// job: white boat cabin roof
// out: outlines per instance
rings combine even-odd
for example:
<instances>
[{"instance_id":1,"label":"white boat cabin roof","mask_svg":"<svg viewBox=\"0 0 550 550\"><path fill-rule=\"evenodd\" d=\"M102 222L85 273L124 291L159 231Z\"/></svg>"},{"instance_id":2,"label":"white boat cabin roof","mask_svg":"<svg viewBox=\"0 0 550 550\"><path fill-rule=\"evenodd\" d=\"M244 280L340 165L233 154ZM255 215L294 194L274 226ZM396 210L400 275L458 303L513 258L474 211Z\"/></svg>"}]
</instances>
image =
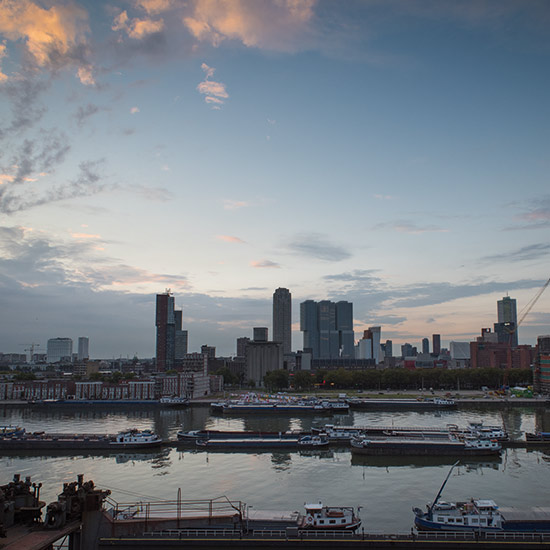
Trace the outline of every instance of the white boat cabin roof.
<instances>
[{"instance_id":1,"label":"white boat cabin roof","mask_svg":"<svg viewBox=\"0 0 550 550\"><path fill-rule=\"evenodd\" d=\"M498 509L498 505L493 501L495 500L485 499L474 499L474 503L477 508L480 509L490 509L494 510Z\"/></svg>"},{"instance_id":2,"label":"white boat cabin roof","mask_svg":"<svg viewBox=\"0 0 550 550\"><path fill-rule=\"evenodd\" d=\"M320 511L324 508L323 507L322 503L313 503L309 504L305 504L304 506L307 511Z\"/></svg>"}]
</instances>

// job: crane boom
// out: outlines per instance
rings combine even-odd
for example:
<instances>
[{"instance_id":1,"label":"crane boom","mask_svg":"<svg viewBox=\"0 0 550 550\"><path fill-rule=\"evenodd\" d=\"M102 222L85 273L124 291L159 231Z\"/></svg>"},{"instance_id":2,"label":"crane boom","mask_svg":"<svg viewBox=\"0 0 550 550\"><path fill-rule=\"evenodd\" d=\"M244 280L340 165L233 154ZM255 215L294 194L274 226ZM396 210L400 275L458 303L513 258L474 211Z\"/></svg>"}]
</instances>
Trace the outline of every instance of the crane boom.
<instances>
[{"instance_id":1,"label":"crane boom","mask_svg":"<svg viewBox=\"0 0 550 550\"><path fill-rule=\"evenodd\" d=\"M542 294L549 285L550 283L550 277L543 286L531 300L525 307L516 326L520 325L531 310Z\"/></svg>"}]
</instances>

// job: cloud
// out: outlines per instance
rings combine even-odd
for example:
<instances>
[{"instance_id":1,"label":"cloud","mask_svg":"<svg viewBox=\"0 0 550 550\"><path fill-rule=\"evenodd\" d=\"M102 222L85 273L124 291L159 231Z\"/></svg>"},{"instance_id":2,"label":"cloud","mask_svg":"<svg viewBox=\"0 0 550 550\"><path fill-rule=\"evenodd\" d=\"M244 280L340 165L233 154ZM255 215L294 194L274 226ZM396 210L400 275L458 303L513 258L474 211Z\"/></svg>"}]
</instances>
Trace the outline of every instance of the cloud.
<instances>
[{"instance_id":1,"label":"cloud","mask_svg":"<svg viewBox=\"0 0 550 550\"><path fill-rule=\"evenodd\" d=\"M233 210L242 208L251 206L250 205L250 203L245 201L240 201L229 199L224 199L223 202L224 206L222 207L226 210Z\"/></svg>"},{"instance_id":2,"label":"cloud","mask_svg":"<svg viewBox=\"0 0 550 550\"><path fill-rule=\"evenodd\" d=\"M375 225L373 229L384 229L388 228L392 229L397 232L403 233L414 234L419 234L431 232L447 232L450 230L433 225L426 225L422 226L410 221L398 221L394 222L386 222Z\"/></svg>"},{"instance_id":3,"label":"cloud","mask_svg":"<svg viewBox=\"0 0 550 550\"><path fill-rule=\"evenodd\" d=\"M239 238L234 236L224 235L217 235L216 238L223 241L227 242L236 243L244 243L246 242Z\"/></svg>"},{"instance_id":4,"label":"cloud","mask_svg":"<svg viewBox=\"0 0 550 550\"><path fill-rule=\"evenodd\" d=\"M390 195L375 194L374 197L375 198L379 200L394 200L394 197Z\"/></svg>"},{"instance_id":5,"label":"cloud","mask_svg":"<svg viewBox=\"0 0 550 550\"><path fill-rule=\"evenodd\" d=\"M11 141L15 135L30 128L41 119L46 111L45 107L39 103L38 99L41 93L47 89L49 84L41 80L29 78L23 78L20 80L11 80L6 83L0 88L0 92L6 96L11 106L12 119L9 125L4 128L0 128L0 138L9 137Z\"/></svg>"},{"instance_id":6,"label":"cloud","mask_svg":"<svg viewBox=\"0 0 550 550\"><path fill-rule=\"evenodd\" d=\"M85 106L79 106L75 115L74 116L77 122L77 126L82 126L86 120L92 116L100 111L100 109L97 105L89 103Z\"/></svg>"},{"instance_id":7,"label":"cloud","mask_svg":"<svg viewBox=\"0 0 550 550\"><path fill-rule=\"evenodd\" d=\"M151 187L143 185L133 184L131 185L123 186L122 189L132 193L136 193L140 195L144 198L148 200L163 202L167 202L173 199L174 196L172 192L165 188L159 187Z\"/></svg>"},{"instance_id":8,"label":"cloud","mask_svg":"<svg viewBox=\"0 0 550 550\"><path fill-rule=\"evenodd\" d=\"M7 55L6 49L6 45L1 43L0 44L0 84L8 79L7 75L4 74L1 69L2 63L3 58Z\"/></svg>"},{"instance_id":9,"label":"cloud","mask_svg":"<svg viewBox=\"0 0 550 550\"><path fill-rule=\"evenodd\" d=\"M57 131L47 131L41 130L37 139L25 139L18 150L13 156L10 163L14 178L12 182L15 185L24 181L29 177L39 172L48 172L53 169L64 160L70 149L69 141L67 137L64 133ZM3 171L9 173L10 169L4 166Z\"/></svg>"},{"instance_id":10,"label":"cloud","mask_svg":"<svg viewBox=\"0 0 550 550\"><path fill-rule=\"evenodd\" d=\"M3 186L0 189L0 212L7 214L11 214L29 209L35 207L59 201L94 195L108 189L115 189L116 185L110 185L101 182L101 178L98 172L98 169L102 161L85 161L80 163L79 167L80 171L77 177L68 183L59 185L40 192L30 192L26 190L19 192L19 190L10 187L4 192Z\"/></svg>"},{"instance_id":11,"label":"cloud","mask_svg":"<svg viewBox=\"0 0 550 550\"><path fill-rule=\"evenodd\" d=\"M521 225L511 226L506 228L506 230L524 230L546 228L550 227L550 196L543 196L531 201L525 209L525 212L515 218L523 224Z\"/></svg>"},{"instance_id":12,"label":"cloud","mask_svg":"<svg viewBox=\"0 0 550 550\"><path fill-rule=\"evenodd\" d=\"M485 256L482 261L492 262L496 261L513 262L518 262L536 260L544 257L550 255L550 244L544 243L537 243L504 253L495 255Z\"/></svg>"},{"instance_id":13,"label":"cloud","mask_svg":"<svg viewBox=\"0 0 550 550\"><path fill-rule=\"evenodd\" d=\"M75 233L74 233L72 233L71 236L74 239L78 240L82 240L95 239L93 240L101 239L101 236L98 234Z\"/></svg>"},{"instance_id":14,"label":"cloud","mask_svg":"<svg viewBox=\"0 0 550 550\"><path fill-rule=\"evenodd\" d=\"M150 35L160 33L164 28L164 21L161 19L156 20L135 18L131 19L128 16L127 11L121 11L115 18L111 27L113 31L124 31L131 39L140 40Z\"/></svg>"},{"instance_id":15,"label":"cloud","mask_svg":"<svg viewBox=\"0 0 550 550\"><path fill-rule=\"evenodd\" d=\"M286 246L292 253L321 260L335 262L350 258L352 254L342 246L336 245L330 242L326 236L318 233L303 233L295 236L293 240L289 242Z\"/></svg>"},{"instance_id":16,"label":"cloud","mask_svg":"<svg viewBox=\"0 0 550 550\"><path fill-rule=\"evenodd\" d=\"M238 40L246 46L285 52L296 50L304 34L308 33L308 25L313 17L316 0L279 0L275 2L268 0L193 0L191 13L183 18L183 22L191 34L199 41L205 41L216 47L226 40Z\"/></svg>"},{"instance_id":17,"label":"cloud","mask_svg":"<svg viewBox=\"0 0 550 550\"><path fill-rule=\"evenodd\" d=\"M202 62L201 68L206 73L205 80L198 84L197 89L201 94L205 95L205 102L209 104L213 104L213 108L219 108L229 96L225 88L225 84L219 82L208 80L213 76L215 69Z\"/></svg>"},{"instance_id":18,"label":"cloud","mask_svg":"<svg viewBox=\"0 0 550 550\"><path fill-rule=\"evenodd\" d=\"M154 14L161 13L173 8L177 5L177 0L136 0L135 3L138 7L140 7L150 14Z\"/></svg>"},{"instance_id":19,"label":"cloud","mask_svg":"<svg viewBox=\"0 0 550 550\"><path fill-rule=\"evenodd\" d=\"M250 266L256 268L277 268L277 269L281 267L278 263L268 260L261 260L257 261L252 261L250 262Z\"/></svg>"},{"instance_id":20,"label":"cloud","mask_svg":"<svg viewBox=\"0 0 550 550\"><path fill-rule=\"evenodd\" d=\"M132 115L140 112L140 109L136 106L135 106L130 109L130 112Z\"/></svg>"},{"instance_id":21,"label":"cloud","mask_svg":"<svg viewBox=\"0 0 550 550\"><path fill-rule=\"evenodd\" d=\"M31 0L4 0L0 5L0 32L8 40L22 44L28 54L28 59L37 66L55 70L72 65L81 65L90 66L85 61L87 38L89 32L87 11L71 2L51 6L43 9L38 3Z\"/></svg>"}]
</instances>

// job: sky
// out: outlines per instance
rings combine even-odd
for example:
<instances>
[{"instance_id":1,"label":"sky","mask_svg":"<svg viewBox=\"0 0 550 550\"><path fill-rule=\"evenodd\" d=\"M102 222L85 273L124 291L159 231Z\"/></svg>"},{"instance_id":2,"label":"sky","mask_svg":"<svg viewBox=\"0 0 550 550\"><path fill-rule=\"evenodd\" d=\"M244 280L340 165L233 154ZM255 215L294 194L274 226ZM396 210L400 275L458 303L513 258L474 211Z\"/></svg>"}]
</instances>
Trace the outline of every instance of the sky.
<instances>
[{"instance_id":1,"label":"sky","mask_svg":"<svg viewBox=\"0 0 550 550\"><path fill-rule=\"evenodd\" d=\"M526 309L550 276L550 4L543 0L119 0L0 0L0 353L22 353L34 343L45 353L47 338L88 336L92 358L151 357L155 355L154 296L170 288L189 332L189 351L198 351L203 344L216 346L218 355L235 355L235 338L252 335L253 326L271 326L273 290L282 286L291 290L293 302L293 350L302 349L298 304L307 299L353 301L356 338L369 326L382 326L382 340L415 344L437 332L444 346L450 341L470 341L497 321L497 301L507 294L517 300L518 313ZM550 333L550 291L546 291L539 298L519 325L519 343L535 345L537 336Z\"/></svg>"}]
</instances>

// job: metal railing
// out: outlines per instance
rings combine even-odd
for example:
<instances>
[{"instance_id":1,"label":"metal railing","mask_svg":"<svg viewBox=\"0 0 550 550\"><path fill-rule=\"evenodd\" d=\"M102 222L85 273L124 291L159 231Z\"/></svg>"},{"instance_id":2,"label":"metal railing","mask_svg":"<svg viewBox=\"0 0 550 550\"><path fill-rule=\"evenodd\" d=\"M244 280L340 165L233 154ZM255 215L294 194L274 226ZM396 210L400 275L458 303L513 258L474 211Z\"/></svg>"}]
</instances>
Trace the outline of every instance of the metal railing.
<instances>
[{"instance_id":1,"label":"metal railing","mask_svg":"<svg viewBox=\"0 0 550 550\"><path fill-rule=\"evenodd\" d=\"M478 541L505 542L550 542L550 533L494 532L448 531L421 531L417 533L403 533L399 534L354 532L343 530L326 530L268 529L244 531L236 529L219 529L206 528L202 529L168 529L144 532L143 536L150 537L183 539L188 538L240 538L316 539L374 540L447 541Z\"/></svg>"}]
</instances>

